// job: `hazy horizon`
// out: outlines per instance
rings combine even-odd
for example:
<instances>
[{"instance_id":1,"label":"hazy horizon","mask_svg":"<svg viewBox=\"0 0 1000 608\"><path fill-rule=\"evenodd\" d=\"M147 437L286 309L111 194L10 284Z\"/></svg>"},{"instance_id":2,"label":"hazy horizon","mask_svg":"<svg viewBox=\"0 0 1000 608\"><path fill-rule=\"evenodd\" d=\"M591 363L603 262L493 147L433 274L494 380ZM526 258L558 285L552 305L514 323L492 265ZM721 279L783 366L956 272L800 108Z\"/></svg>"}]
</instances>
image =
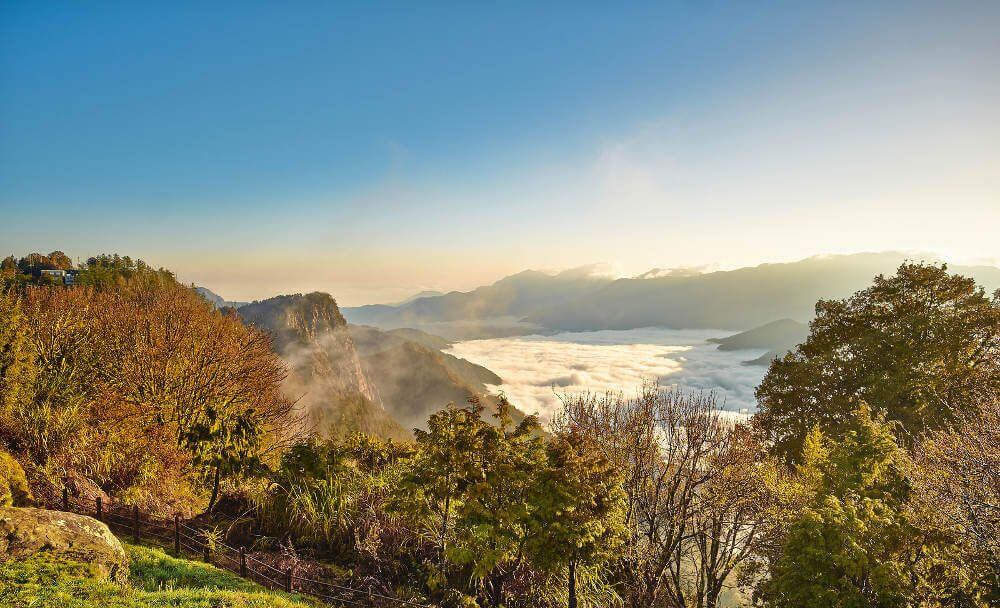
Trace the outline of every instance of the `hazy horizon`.
<instances>
[{"instance_id":1,"label":"hazy horizon","mask_svg":"<svg viewBox=\"0 0 1000 608\"><path fill-rule=\"evenodd\" d=\"M336 298L340 306L360 306L370 304L396 305L423 292L449 293L454 291L465 292L494 283L504 278L523 272L543 272L551 275L584 269L594 276L613 278L642 278L641 275L657 270L665 272L681 271L699 274L753 267L761 265L793 263L813 259L870 254L899 254L913 261L936 262L945 262L951 265L1000 267L1000 258L950 258L939 253L919 250L901 251L881 251L862 251L813 254L805 257L779 260L762 260L744 265L729 265L713 264L701 265L652 266L638 272L626 272L614 264L598 262L563 268L549 268L527 267L513 270L505 274L490 277L484 274L482 280L460 284L450 283L444 275L437 281L422 285L411 286L407 285L391 286L381 290L382 299L362 301L339 297L337 292L307 281L302 282L300 287L282 291L262 292L258 295L243 297L231 297L210 285L178 276L180 280L207 288L230 301L254 301L289 293L328 292Z\"/></svg>"},{"instance_id":2,"label":"hazy horizon","mask_svg":"<svg viewBox=\"0 0 1000 608\"><path fill-rule=\"evenodd\" d=\"M540 272L551 275L582 271L590 276L614 279L629 278L650 278L676 272L687 274L703 274L775 264L787 264L818 259L868 255L898 256L914 262L945 263L955 266L1000 268L1000 258L952 258L935 252L916 250L903 251L895 250L824 253L779 260L769 259L743 265L708 264L704 265L655 265L636 272L625 272L619 265L597 262L562 268L527 267L513 269L502 275L489 275L484 272L481 280L475 278L460 285L442 273L437 280L423 285L391 285L375 290L336 289L322 279L296 279L290 282L277 279L274 286L261 288L258 283L232 282L234 278L224 273L217 275L222 279L215 283L194 279L197 269L192 273L180 271L155 259L141 255L141 251L119 251L102 249L88 252L63 251L77 264L82 264L90 256L107 253L125 255L142 260L152 266L173 271L180 282L205 288L229 301L246 302L263 300L277 296L297 293L324 292L333 295L341 307L354 307L374 304L397 305L425 292L445 293L456 292L467 292L524 272ZM56 249L43 247L24 251L0 251L0 257L11 255L17 258L32 253L47 254ZM376 299L354 299L350 296L364 298L367 294ZM219 286L232 286L232 291Z\"/></svg>"}]
</instances>

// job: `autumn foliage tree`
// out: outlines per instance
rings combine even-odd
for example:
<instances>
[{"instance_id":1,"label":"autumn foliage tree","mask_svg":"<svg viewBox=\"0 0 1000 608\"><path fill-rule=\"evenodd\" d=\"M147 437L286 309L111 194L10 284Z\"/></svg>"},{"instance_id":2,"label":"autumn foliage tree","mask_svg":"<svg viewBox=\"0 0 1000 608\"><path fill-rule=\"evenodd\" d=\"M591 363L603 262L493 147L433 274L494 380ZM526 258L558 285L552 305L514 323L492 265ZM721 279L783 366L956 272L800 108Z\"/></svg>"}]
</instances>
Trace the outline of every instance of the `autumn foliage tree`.
<instances>
[{"instance_id":1,"label":"autumn foliage tree","mask_svg":"<svg viewBox=\"0 0 1000 608\"><path fill-rule=\"evenodd\" d=\"M12 451L23 455L50 479L56 470L78 473L120 499L158 510L193 507L202 501L200 488L207 486L213 503L222 476L238 473L284 440L292 421L291 404L280 395L280 383L285 373L283 363L271 352L268 337L212 309L195 292L159 272L133 267L131 273L92 287L27 287L22 293L4 295L2 315L11 322L3 333L3 409L0 413L0 438Z\"/></svg>"},{"instance_id":2,"label":"autumn foliage tree","mask_svg":"<svg viewBox=\"0 0 1000 608\"><path fill-rule=\"evenodd\" d=\"M938 588L926 591L953 601L960 589L966 595L979 596L984 604L995 605L1000 602L1000 398L994 397L981 405L976 412L961 417L954 423L930 433L915 450L914 485L914 509L924 528L931 530L932 539L944 546L937 567L949 575Z\"/></svg>"}]
</instances>

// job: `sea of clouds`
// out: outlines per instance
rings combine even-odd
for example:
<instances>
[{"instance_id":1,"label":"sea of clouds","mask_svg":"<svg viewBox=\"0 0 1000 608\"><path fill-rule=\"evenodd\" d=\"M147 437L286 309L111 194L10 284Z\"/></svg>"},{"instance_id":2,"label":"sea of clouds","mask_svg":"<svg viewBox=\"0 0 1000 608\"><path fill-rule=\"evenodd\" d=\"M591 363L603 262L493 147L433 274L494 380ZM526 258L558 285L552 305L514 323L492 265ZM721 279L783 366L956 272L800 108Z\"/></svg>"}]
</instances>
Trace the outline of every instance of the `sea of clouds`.
<instances>
[{"instance_id":1,"label":"sea of clouds","mask_svg":"<svg viewBox=\"0 0 1000 608\"><path fill-rule=\"evenodd\" d=\"M737 412L745 408L752 412L755 408L754 389L766 371L766 367L742 365L742 362L763 355L764 350L719 351L716 344L706 342L707 338L728 336L734 332L703 330L675 330L659 328L643 328L620 331L567 332L543 336L539 335L458 341L447 352L488 368L503 378L503 384L490 389L503 392L522 411L539 414L545 420L560 407L560 397L589 392L621 391L634 395L645 380L696 391L715 391L721 409Z\"/></svg>"}]
</instances>

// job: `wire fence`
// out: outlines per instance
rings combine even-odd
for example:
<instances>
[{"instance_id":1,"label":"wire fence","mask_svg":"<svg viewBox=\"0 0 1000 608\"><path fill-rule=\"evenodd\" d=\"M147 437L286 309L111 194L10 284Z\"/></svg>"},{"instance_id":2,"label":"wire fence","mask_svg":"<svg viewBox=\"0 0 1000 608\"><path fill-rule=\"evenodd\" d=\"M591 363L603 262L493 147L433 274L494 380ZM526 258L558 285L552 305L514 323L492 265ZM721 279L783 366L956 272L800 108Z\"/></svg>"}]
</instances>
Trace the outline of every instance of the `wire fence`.
<instances>
[{"instance_id":1,"label":"wire fence","mask_svg":"<svg viewBox=\"0 0 1000 608\"><path fill-rule=\"evenodd\" d=\"M418 608L436 608L431 604L393 596L302 576L295 573L294 567L280 569L252 555L243 547L234 547L217 539L214 531L176 516L172 521L151 517L140 512L137 507L129 509L104 505L101 498L71 497L64 488L61 503L53 506L63 511L93 516L123 536L130 536L134 542L149 541L173 548L175 554L194 556L246 579L271 589L311 596L334 606L362 606L372 608L409 607Z\"/></svg>"}]
</instances>

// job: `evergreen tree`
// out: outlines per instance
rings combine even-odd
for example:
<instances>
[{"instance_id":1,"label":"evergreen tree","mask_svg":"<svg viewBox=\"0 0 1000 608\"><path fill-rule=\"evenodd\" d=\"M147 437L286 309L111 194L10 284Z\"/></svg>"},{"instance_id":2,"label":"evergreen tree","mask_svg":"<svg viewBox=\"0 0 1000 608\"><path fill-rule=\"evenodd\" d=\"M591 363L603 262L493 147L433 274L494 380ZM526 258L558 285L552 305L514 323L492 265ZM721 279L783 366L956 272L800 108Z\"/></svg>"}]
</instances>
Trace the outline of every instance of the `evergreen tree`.
<instances>
[{"instance_id":1,"label":"evergreen tree","mask_svg":"<svg viewBox=\"0 0 1000 608\"><path fill-rule=\"evenodd\" d=\"M532 501L539 474L545 465L545 450L537 419L530 415L515 426L512 422L509 403L501 397L496 409L497 425L485 425L481 431L481 448L473 454L473 465L482 473L471 480L456 514L455 528L456 543L448 554L455 563L470 567L473 579L479 581L482 592L494 608L504 605L505 585L526 562L528 545L536 529L533 523L536 506Z\"/></svg>"},{"instance_id":2,"label":"evergreen tree","mask_svg":"<svg viewBox=\"0 0 1000 608\"><path fill-rule=\"evenodd\" d=\"M537 529L531 547L535 564L550 569L567 570L567 598L569 608L578 608L577 578L579 569L595 567L612 557L623 541L626 496L621 486L621 475L602 453L593 440L573 427L551 439L547 447L548 459L547 466L541 475L532 500L536 509L533 522Z\"/></svg>"},{"instance_id":3,"label":"evergreen tree","mask_svg":"<svg viewBox=\"0 0 1000 608\"><path fill-rule=\"evenodd\" d=\"M418 519L426 521L431 536L437 540L438 563L437 579L446 576L445 561L453 531L452 520L460 498L470 485L484 477L478 456L483 448L484 434L488 426L480 417L483 409L478 401L472 401L467 408L449 407L429 416L428 431L414 430L418 450L411 467L402 484L403 502L408 504L407 509Z\"/></svg>"},{"instance_id":4,"label":"evergreen tree","mask_svg":"<svg viewBox=\"0 0 1000 608\"><path fill-rule=\"evenodd\" d=\"M848 430L840 441L829 442L817 430L809 434L800 470L812 493L807 505L791 524L780 555L772 567L768 578L757 588L757 598L766 605L778 608L888 608L908 605L911 579L909 552L915 532L905 516L905 507L911 490L904 472L905 455L895 442L885 421L872 417L869 407L863 403L854 412Z\"/></svg>"}]
</instances>

